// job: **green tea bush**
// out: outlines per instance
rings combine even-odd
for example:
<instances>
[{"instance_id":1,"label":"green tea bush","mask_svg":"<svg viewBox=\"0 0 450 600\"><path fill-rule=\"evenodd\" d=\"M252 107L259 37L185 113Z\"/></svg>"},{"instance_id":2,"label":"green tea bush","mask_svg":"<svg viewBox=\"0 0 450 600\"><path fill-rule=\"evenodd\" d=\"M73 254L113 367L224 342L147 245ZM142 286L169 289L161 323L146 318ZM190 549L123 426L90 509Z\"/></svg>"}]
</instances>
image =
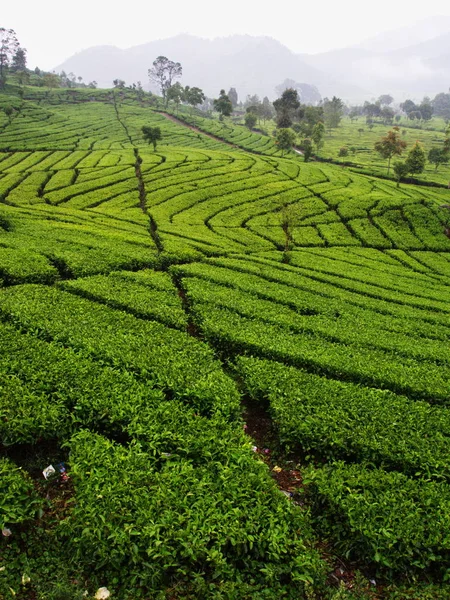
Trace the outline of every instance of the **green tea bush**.
<instances>
[{"instance_id":1,"label":"green tea bush","mask_svg":"<svg viewBox=\"0 0 450 600\"><path fill-rule=\"evenodd\" d=\"M256 461L250 449L230 455L226 464L216 462L195 469L188 461L168 461L158 469L154 468L150 456L136 443L126 448L87 432L79 432L71 442L71 473L75 483L76 503L70 515L61 526L61 535L66 536L76 558L98 580L115 582L119 599L125 595L125 590L133 588L135 597L140 594L144 596L172 586L183 584L200 598L212 597L232 584L234 596L239 592L245 597L278 598L299 598L308 584L321 582L323 570L318 555L310 546L308 525L303 515L291 506L270 481L265 465Z\"/></svg>"},{"instance_id":2,"label":"green tea bush","mask_svg":"<svg viewBox=\"0 0 450 600\"><path fill-rule=\"evenodd\" d=\"M36 494L32 481L25 472L14 464L11 460L4 458L0 458L0 529L7 528L27 522L34 519L39 509L42 505L42 501Z\"/></svg>"},{"instance_id":3,"label":"green tea bush","mask_svg":"<svg viewBox=\"0 0 450 600\"><path fill-rule=\"evenodd\" d=\"M448 575L448 561L450 548L449 527L450 488L447 484L432 482L425 479L411 479L401 473L366 468L360 465L349 465L339 462L319 468L309 468L304 473L304 481L309 486L310 498L313 504L313 518L324 535L331 536L337 550L347 556L377 563L383 568L405 573L409 573L426 568L432 565L440 569L442 578Z\"/></svg>"}]
</instances>

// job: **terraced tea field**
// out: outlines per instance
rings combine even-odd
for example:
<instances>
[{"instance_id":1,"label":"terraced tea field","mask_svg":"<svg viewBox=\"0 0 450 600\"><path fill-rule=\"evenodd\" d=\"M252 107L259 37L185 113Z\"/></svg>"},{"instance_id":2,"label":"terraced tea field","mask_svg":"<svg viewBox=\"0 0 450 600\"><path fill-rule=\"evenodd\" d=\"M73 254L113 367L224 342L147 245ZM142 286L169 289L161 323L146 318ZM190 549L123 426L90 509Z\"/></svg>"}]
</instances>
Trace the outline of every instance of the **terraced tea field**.
<instances>
[{"instance_id":1,"label":"terraced tea field","mask_svg":"<svg viewBox=\"0 0 450 600\"><path fill-rule=\"evenodd\" d=\"M446 236L448 189L396 184L291 155L283 159L274 144L261 136L226 141L183 127L150 108L112 94L87 102L56 102L54 96L16 101L17 113L0 123L0 520L3 535L0 559L0 597L9 598L76 598L105 585L116 599L153 598L275 599L284 598L448 598L450 542L450 407L450 239ZM160 125L164 137L154 153L141 137L142 125ZM41 472L51 463L57 472L46 481Z\"/></svg>"}]
</instances>

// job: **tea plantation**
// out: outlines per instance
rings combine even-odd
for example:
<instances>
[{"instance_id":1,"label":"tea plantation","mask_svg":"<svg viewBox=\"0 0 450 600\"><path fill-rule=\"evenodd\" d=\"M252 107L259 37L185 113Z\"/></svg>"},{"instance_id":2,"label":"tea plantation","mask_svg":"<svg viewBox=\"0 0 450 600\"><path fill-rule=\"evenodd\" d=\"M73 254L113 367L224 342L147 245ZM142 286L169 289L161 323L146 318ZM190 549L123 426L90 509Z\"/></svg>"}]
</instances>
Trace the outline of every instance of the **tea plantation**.
<instances>
[{"instance_id":1,"label":"tea plantation","mask_svg":"<svg viewBox=\"0 0 450 600\"><path fill-rule=\"evenodd\" d=\"M396 183L333 165L309 162L293 154L284 157L270 138L212 121L201 132L177 123L129 95L96 90L79 95L28 89L23 98L0 95L0 106L15 104L13 116L0 112L0 530L0 599L92 598L99 587L107 587L113 600L158 599L276 600L370 598L427 599L450 598L450 239L447 235L449 189ZM263 448L247 434L246 418L271 423ZM163 136L155 152L142 138L143 125L160 126ZM294 489L282 480L298 473ZM42 471L51 464L55 471L46 480Z\"/></svg>"}]
</instances>

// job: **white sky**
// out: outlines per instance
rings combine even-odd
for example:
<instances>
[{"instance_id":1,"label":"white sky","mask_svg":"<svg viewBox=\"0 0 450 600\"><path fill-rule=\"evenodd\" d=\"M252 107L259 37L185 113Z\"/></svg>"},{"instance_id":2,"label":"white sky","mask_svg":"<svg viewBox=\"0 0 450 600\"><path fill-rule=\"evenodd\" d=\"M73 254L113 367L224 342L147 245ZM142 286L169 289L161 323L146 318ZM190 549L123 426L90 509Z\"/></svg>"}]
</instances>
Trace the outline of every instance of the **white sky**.
<instances>
[{"instance_id":1,"label":"white sky","mask_svg":"<svg viewBox=\"0 0 450 600\"><path fill-rule=\"evenodd\" d=\"M152 0L130 0L126 2L110 0L78 0L71 5L60 0L22 0L22 2L3 2L0 26L14 29L20 42L28 51L28 66L32 68L51 69L76 52L91 46L109 44L124 48L183 33L187 33L210 38L234 34L267 35L278 40L296 52L314 53L352 45L383 31L394 29L434 15L450 15L450 2L446 0L428 0L425 5L417 0L379 0L375 4L354 0L325 0L305 3L300 0L266 0L226 0L222 3L209 0L167 0L163 2Z\"/></svg>"}]
</instances>

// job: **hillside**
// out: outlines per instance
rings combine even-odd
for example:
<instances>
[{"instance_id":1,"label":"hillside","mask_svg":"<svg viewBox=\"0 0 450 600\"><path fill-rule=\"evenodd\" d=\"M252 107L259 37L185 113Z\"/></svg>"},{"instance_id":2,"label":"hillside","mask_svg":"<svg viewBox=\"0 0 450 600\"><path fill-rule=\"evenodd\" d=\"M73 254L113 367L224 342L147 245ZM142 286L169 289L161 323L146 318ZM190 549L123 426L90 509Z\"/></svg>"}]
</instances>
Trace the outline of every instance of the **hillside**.
<instances>
[{"instance_id":1,"label":"hillside","mask_svg":"<svg viewBox=\"0 0 450 600\"><path fill-rule=\"evenodd\" d=\"M68 72L82 73L85 80L96 80L100 87L111 87L113 79L122 78L128 83L141 81L144 87L148 88L148 70L157 56L163 55L181 63L183 67L183 85L200 86L209 97L216 97L220 89L235 87L242 101L249 94L257 94L262 98L267 95L271 100L276 98L275 87L287 79L317 85L323 96L337 94L347 98L353 97L362 91L353 85L342 85L338 78L331 77L308 65L285 46L272 38L237 35L209 40L189 35L179 35L168 39L159 40L124 50L109 46L93 47L74 55L55 68L57 72L64 70Z\"/></svg>"},{"instance_id":2,"label":"hillside","mask_svg":"<svg viewBox=\"0 0 450 600\"><path fill-rule=\"evenodd\" d=\"M306 162L294 153L283 156L271 138L212 120L207 132L198 118L196 130L175 122L128 91L26 89L22 97L0 95L0 107L15 105L13 114L0 113L0 527L3 531L0 559L0 598L25 600L90 599L105 586L114 600L148 599L317 600L446 599L448 595L450 436L450 238L446 235L449 189L395 183L333 165ZM142 125L160 126L163 136L155 151L142 139Z\"/></svg>"}]
</instances>

